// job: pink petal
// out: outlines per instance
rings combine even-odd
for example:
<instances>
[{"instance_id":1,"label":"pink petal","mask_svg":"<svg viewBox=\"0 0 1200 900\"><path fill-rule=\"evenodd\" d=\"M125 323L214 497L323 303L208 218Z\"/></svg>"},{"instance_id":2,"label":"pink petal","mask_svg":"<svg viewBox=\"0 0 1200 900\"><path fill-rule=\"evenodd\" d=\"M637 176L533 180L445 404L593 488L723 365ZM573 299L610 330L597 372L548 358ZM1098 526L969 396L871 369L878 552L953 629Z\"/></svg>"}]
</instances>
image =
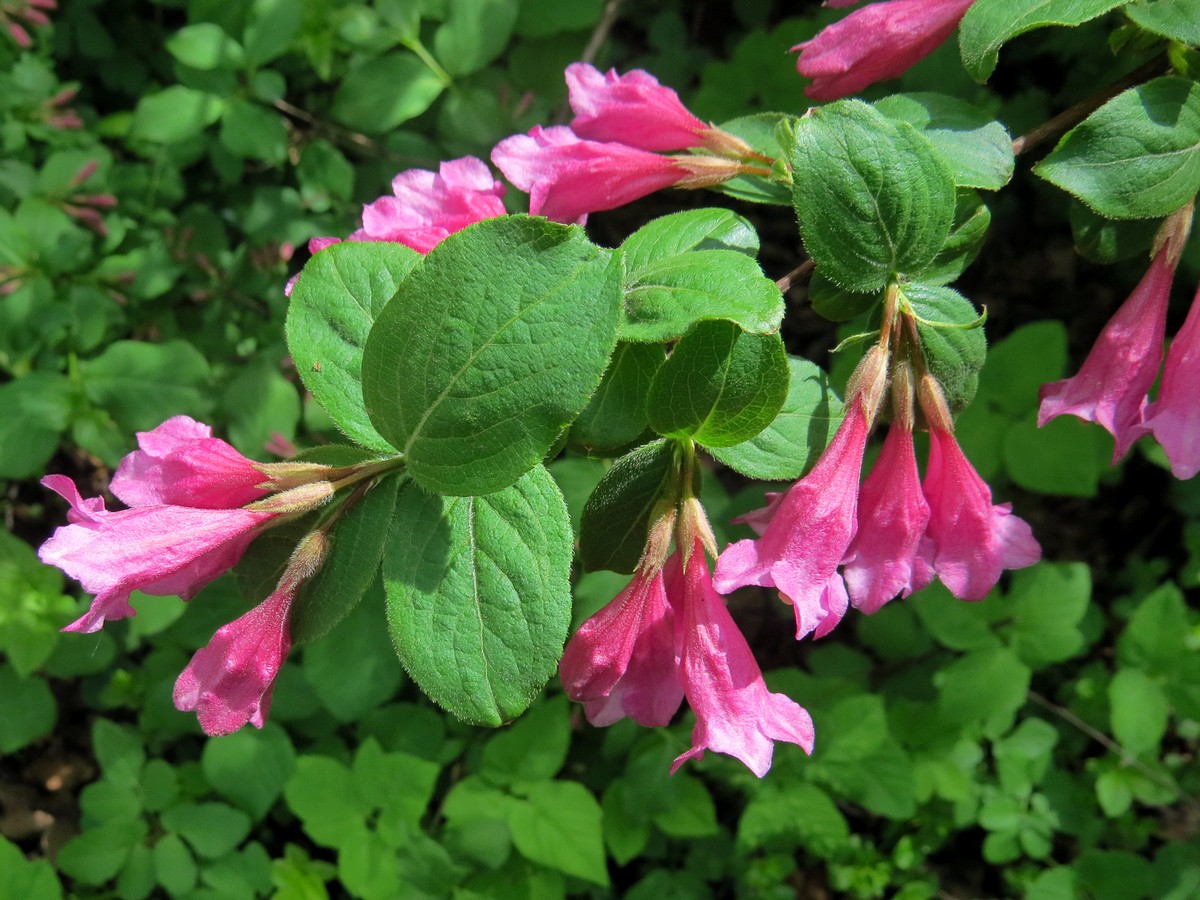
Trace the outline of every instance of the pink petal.
<instances>
[{"instance_id":1,"label":"pink petal","mask_svg":"<svg viewBox=\"0 0 1200 900\"><path fill-rule=\"evenodd\" d=\"M745 585L775 586L795 608L798 639L811 632L818 637L830 632L846 609L846 592L837 571L855 534L857 499L862 460L869 426L860 401L851 405L840 428L814 468L787 492L761 538L743 540L730 545L719 557L714 580L718 591L725 594Z\"/></svg>"},{"instance_id":2,"label":"pink petal","mask_svg":"<svg viewBox=\"0 0 1200 900\"><path fill-rule=\"evenodd\" d=\"M561 222L579 222L590 212L615 208L677 183L689 175L686 170L676 166L672 159L620 144L581 140L566 126L543 128L536 126L526 135L515 135L501 141L492 151L492 161L514 185L530 194L530 213Z\"/></svg>"},{"instance_id":3,"label":"pink petal","mask_svg":"<svg viewBox=\"0 0 1200 900\"><path fill-rule=\"evenodd\" d=\"M858 503L858 529L844 565L844 576L852 604L863 612L873 613L898 594L906 596L928 584L934 576L930 555L932 548L924 537L931 512L922 492L911 432L893 423L873 469L861 487Z\"/></svg>"},{"instance_id":4,"label":"pink petal","mask_svg":"<svg viewBox=\"0 0 1200 900\"><path fill-rule=\"evenodd\" d=\"M701 757L707 749L736 757L761 778L771 767L774 741L781 740L799 745L811 754L815 735L809 714L789 697L769 692L749 646L712 585L702 543L696 539L686 572L679 572L681 564L678 550L667 564L676 570L670 581L682 584L682 590L670 596L680 623L680 675L689 704L698 718L692 734L692 747L674 760L672 773L689 759Z\"/></svg>"},{"instance_id":5,"label":"pink petal","mask_svg":"<svg viewBox=\"0 0 1200 900\"><path fill-rule=\"evenodd\" d=\"M829 100L856 94L870 84L898 76L940 46L955 29L973 0L888 0L859 9L824 29L811 40L791 48L801 52L796 65L800 74L814 80L804 91L812 99ZM832 4L845 7L849 3Z\"/></svg>"},{"instance_id":6,"label":"pink petal","mask_svg":"<svg viewBox=\"0 0 1200 900\"><path fill-rule=\"evenodd\" d=\"M627 715L647 727L660 727L668 724L682 701L683 691L677 678L672 611L666 596L662 574L660 570L648 575L640 570L615 599L584 623L568 643L559 665L560 674L568 696L575 701L584 703L589 721L594 725L606 726Z\"/></svg>"},{"instance_id":7,"label":"pink petal","mask_svg":"<svg viewBox=\"0 0 1200 900\"><path fill-rule=\"evenodd\" d=\"M132 507L164 504L212 509L224 509L241 506L263 497L267 492L256 486L267 479L252 463L225 441L212 437L211 428L186 416L175 416L151 431L138 434L139 450L127 455L120 464L110 486L113 493L123 502Z\"/></svg>"},{"instance_id":8,"label":"pink petal","mask_svg":"<svg viewBox=\"0 0 1200 900\"><path fill-rule=\"evenodd\" d=\"M702 135L710 127L687 110L674 90L662 86L651 74L636 69L619 76L614 69L604 74L586 62L569 65L565 72L571 106L576 115L569 127L579 137L592 141L615 142L643 150L656 152L689 149L703 145Z\"/></svg>"},{"instance_id":9,"label":"pink petal","mask_svg":"<svg viewBox=\"0 0 1200 900\"><path fill-rule=\"evenodd\" d=\"M173 696L175 707L182 711L196 710L201 729L210 736L229 735L248 722L261 729L269 712L274 680L291 647L289 624L295 587L290 590L280 589L240 618L219 628L208 645L197 652L176 681Z\"/></svg>"},{"instance_id":10,"label":"pink petal","mask_svg":"<svg viewBox=\"0 0 1200 900\"><path fill-rule=\"evenodd\" d=\"M931 511L928 533L935 546L934 565L938 576L954 596L964 600L982 600L996 583L1005 568L1022 568L1039 561L1041 550L1027 523L1013 514L1009 504L993 505L990 490L962 453L953 435L934 429L931 433L930 457L923 489Z\"/></svg>"},{"instance_id":11,"label":"pink petal","mask_svg":"<svg viewBox=\"0 0 1200 900\"><path fill-rule=\"evenodd\" d=\"M1135 289L1102 331L1079 372L1071 378L1041 386L1038 426L1060 415L1068 414L1102 425L1115 439L1113 462L1117 462L1144 431L1140 427L1147 394L1157 376L1162 355L1168 301L1174 270L1171 253L1160 251Z\"/></svg>"},{"instance_id":12,"label":"pink petal","mask_svg":"<svg viewBox=\"0 0 1200 900\"><path fill-rule=\"evenodd\" d=\"M1193 300L1186 322L1170 344L1157 399L1147 407L1141 430L1151 432L1165 451L1174 475L1180 479L1190 479L1200 472L1200 290Z\"/></svg>"}]
</instances>

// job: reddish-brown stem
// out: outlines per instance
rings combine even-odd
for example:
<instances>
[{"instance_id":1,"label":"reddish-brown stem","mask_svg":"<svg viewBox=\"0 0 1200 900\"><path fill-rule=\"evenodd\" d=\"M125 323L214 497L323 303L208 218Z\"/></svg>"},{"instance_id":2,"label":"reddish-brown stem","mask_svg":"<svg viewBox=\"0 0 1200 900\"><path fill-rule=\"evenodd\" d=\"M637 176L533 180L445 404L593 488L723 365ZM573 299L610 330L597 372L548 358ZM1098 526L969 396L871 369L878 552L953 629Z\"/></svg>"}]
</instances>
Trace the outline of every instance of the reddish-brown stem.
<instances>
[{"instance_id":1,"label":"reddish-brown stem","mask_svg":"<svg viewBox=\"0 0 1200 900\"><path fill-rule=\"evenodd\" d=\"M801 263L788 273L775 282L781 292L785 292L798 283L805 281L810 278L815 268L815 263L811 258Z\"/></svg>"}]
</instances>

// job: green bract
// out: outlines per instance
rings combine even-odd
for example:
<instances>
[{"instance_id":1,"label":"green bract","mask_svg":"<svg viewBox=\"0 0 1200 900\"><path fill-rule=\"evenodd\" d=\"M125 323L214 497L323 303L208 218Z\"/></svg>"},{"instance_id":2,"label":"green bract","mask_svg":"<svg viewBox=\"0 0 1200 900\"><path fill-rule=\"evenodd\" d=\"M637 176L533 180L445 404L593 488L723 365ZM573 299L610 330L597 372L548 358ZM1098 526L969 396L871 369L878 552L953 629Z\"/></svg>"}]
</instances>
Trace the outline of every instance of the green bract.
<instances>
[{"instance_id":1,"label":"green bract","mask_svg":"<svg viewBox=\"0 0 1200 900\"><path fill-rule=\"evenodd\" d=\"M565 427L578 415L601 380L615 343L620 301L618 259L590 243L580 229L522 216L486 220L444 240L416 266L375 321L363 355L363 393L369 415L378 432L404 454L409 474L426 489L454 495L484 494L507 487L540 462Z\"/></svg>"}]
</instances>

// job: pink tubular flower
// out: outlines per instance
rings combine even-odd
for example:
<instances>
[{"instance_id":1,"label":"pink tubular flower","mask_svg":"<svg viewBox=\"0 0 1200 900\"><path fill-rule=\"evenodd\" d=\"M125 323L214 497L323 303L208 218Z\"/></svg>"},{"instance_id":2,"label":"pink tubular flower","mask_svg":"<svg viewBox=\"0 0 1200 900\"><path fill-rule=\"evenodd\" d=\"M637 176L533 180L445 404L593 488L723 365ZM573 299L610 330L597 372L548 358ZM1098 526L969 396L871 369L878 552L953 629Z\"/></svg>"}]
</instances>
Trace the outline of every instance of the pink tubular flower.
<instances>
[{"instance_id":1,"label":"pink tubular flower","mask_svg":"<svg viewBox=\"0 0 1200 900\"><path fill-rule=\"evenodd\" d=\"M993 505L990 490L963 454L953 434L932 427L928 468L923 489L930 511L928 534L934 545L933 565L939 578L956 598L972 601L982 600L995 585L1004 569L1022 568L1037 563L1042 551L1027 522L1012 514L1010 504Z\"/></svg>"},{"instance_id":2,"label":"pink tubular flower","mask_svg":"<svg viewBox=\"0 0 1200 900\"><path fill-rule=\"evenodd\" d=\"M1165 246L1154 258L1149 268L1130 296L1104 328L1079 372L1071 378L1045 385L1040 389L1039 427L1060 415L1068 414L1102 425L1115 439L1113 462L1117 462L1144 431L1140 428L1147 394L1158 374L1164 341L1167 305L1177 257Z\"/></svg>"},{"instance_id":3,"label":"pink tubular flower","mask_svg":"<svg viewBox=\"0 0 1200 900\"><path fill-rule=\"evenodd\" d=\"M821 31L815 38L791 48L801 52L796 65L800 74L814 80L805 90L806 96L819 100L830 100L855 94L870 84L897 76L935 50L953 32L973 0L885 0L860 9ZM843 7L848 3L829 4Z\"/></svg>"},{"instance_id":4,"label":"pink tubular flower","mask_svg":"<svg viewBox=\"0 0 1200 900\"><path fill-rule=\"evenodd\" d=\"M648 728L666 726L683 700L683 690L677 678L672 611L665 592L662 569L649 572L640 569L616 598L584 623L568 643L558 669L569 698L584 703L589 723L604 727L627 715Z\"/></svg>"},{"instance_id":5,"label":"pink tubular flower","mask_svg":"<svg viewBox=\"0 0 1200 900\"><path fill-rule=\"evenodd\" d=\"M248 722L261 729L269 712L274 680L291 647L289 623L296 585L289 590L279 588L259 605L241 617L219 628L209 643L196 653L177 679L173 694L174 705L181 711L196 711L201 728L209 736L229 735Z\"/></svg>"},{"instance_id":6,"label":"pink tubular flower","mask_svg":"<svg viewBox=\"0 0 1200 900\"><path fill-rule=\"evenodd\" d=\"M481 220L504 215L506 211L502 201L506 189L493 176L485 163L473 156L440 163L438 173L414 168L400 173L392 181L394 196L381 197L363 208L363 228L349 239L401 243L421 253L427 253L447 236Z\"/></svg>"},{"instance_id":7,"label":"pink tubular flower","mask_svg":"<svg viewBox=\"0 0 1200 900\"><path fill-rule=\"evenodd\" d=\"M843 572L851 602L858 609L868 614L873 613L898 594L906 596L924 587L933 579L932 545L925 535L931 512L922 491L910 430L893 423L872 471L862 484L858 502L858 529L847 555Z\"/></svg>"},{"instance_id":8,"label":"pink tubular flower","mask_svg":"<svg viewBox=\"0 0 1200 900\"><path fill-rule=\"evenodd\" d=\"M41 481L69 502L68 525L59 527L38 551L43 562L56 566L81 582L84 589L95 595L88 612L63 630L90 633L99 630L105 622L134 615L128 600L133 589L156 595L179 595L186 598L237 562L262 525L276 514L245 509L201 509L170 505L147 505L119 511L106 511L102 498L82 499L70 478L52 474Z\"/></svg>"},{"instance_id":9,"label":"pink tubular flower","mask_svg":"<svg viewBox=\"0 0 1200 900\"><path fill-rule=\"evenodd\" d=\"M253 463L225 441L212 437L212 428L183 415L166 420L150 432L137 433L139 450L130 453L122 460L111 483L112 493L128 506L135 507L163 504L208 509L225 509L242 506L263 497L267 492L258 486L268 479Z\"/></svg>"},{"instance_id":10,"label":"pink tubular flower","mask_svg":"<svg viewBox=\"0 0 1200 900\"><path fill-rule=\"evenodd\" d=\"M491 160L515 186L530 194L530 213L561 222L582 222L588 213L615 208L685 180L689 174L675 159L617 143L582 140L567 126L535 127L526 135L515 135L501 141L492 151Z\"/></svg>"},{"instance_id":11,"label":"pink tubular flower","mask_svg":"<svg viewBox=\"0 0 1200 900\"><path fill-rule=\"evenodd\" d=\"M849 407L840 428L814 468L788 491L760 538L743 540L727 547L718 560L714 581L718 591L724 594L746 585L775 586L787 602L793 604L798 639L812 632L816 638L826 635L841 619L848 605L847 589L838 571L857 528L857 501L863 454L870 426L861 398L854 400Z\"/></svg>"},{"instance_id":12,"label":"pink tubular flower","mask_svg":"<svg viewBox=\"0 0 1200 900\"><path fill-rule=\"evenodd\" d=\"M688 149L706 144L706 133L714 129L687 110L674 90L663 86L651 74L637 69L619 76L614 69L604 74L589 64L580 62L569 65L565 72L571 106L576 115L569 127L578 137L597 142L615 142L643 150L657 152Z\"/></svg>"},{"instance_id":13,"label":"pink tubular flower","mask_svg":"<svg viewBox=\"0 0 1200 900\"><path fill-rule=\"evenodd\" d=\"M702 542L696 537L685 571L678 549L667 564L675 570L668 577L669 584L681 586L670 594L678 621L679 675L690 706L697 717L691 748L675 759L672 773L689 759L698 758L708 749L736 757L761 779L771 767L774 740L792 742L811 754L815 737L810 714L788 697L768 691L748 644L713 587Z\"/></svg>"},{"instance_id":14,"label":"pink tubular flower","mask_svg":"<svg viewBox=\"0 0 1200 900\"><path fill-rule=\"evenodd\" d=\"M1168 351L1157 399L1146 408L1144 422L1138 427L1141 432L1150 432L1163 448L1170 462L1173 474L1180 479L1190 479L1200 472L1200 290L1198 290L1182 329L1175 336Z\"/></svg>"}]
</instances>

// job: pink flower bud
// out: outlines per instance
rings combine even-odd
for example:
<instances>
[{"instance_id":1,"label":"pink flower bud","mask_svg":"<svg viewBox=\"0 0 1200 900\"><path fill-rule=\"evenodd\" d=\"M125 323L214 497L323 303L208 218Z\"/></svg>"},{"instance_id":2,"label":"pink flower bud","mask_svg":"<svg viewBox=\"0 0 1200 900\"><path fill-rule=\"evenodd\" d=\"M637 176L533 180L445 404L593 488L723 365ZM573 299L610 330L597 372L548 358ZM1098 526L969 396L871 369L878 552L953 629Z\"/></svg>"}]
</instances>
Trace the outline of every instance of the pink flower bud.
<instances>
[{"instance_id":1,"label":"pink flower bud","mask_svg":"<svg viewBox=\"0 0 1200 900\"><path fill-rule=\"evenodd\" d=\"M860 9L826 28L813 38L792 48L792 52L801 51L796 65L800 74L814 80L805 90L806 95L816 100L830 100L856 94L873 83L897 76L935 50L955 29L973 0L885 0ZM847 2L829 5L846 6Z\"/></svg>"}]
</instances>

